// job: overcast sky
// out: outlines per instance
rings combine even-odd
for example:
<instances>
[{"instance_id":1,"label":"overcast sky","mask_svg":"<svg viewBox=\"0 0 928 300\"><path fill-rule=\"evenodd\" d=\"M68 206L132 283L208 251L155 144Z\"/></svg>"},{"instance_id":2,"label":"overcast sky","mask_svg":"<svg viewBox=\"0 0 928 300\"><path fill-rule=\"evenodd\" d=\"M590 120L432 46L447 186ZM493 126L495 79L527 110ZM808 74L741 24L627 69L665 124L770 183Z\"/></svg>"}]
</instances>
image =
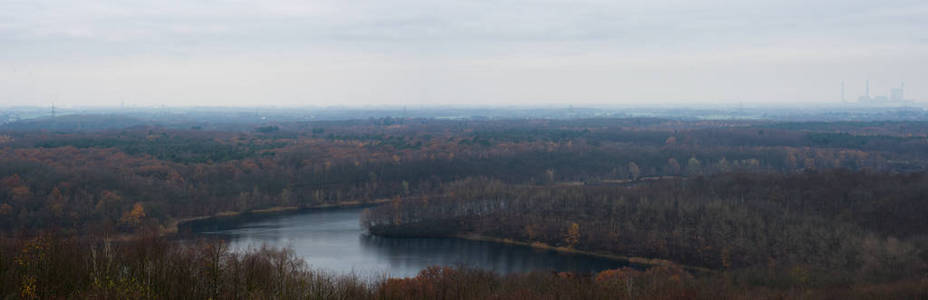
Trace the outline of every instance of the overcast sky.
<instances>
[{"instance_id":1,"label":"overcast sky","mask_svg":"<svg viewBox=\"0 0 928 300\"><path fill-rule=\"evenodd\" d=\"M118 105L123 101L129 105L413 105L432 104L485 105L677 103L783 103L839 101L841 80L845 81L848 100L864 94L864 81L871 78L873 95L888 95L888 89L906 81L906 98L928 100L928 0L782 0L702 1L688 0L610 1L496 0L480 1L394 0L270 1L168 0L110 1L0 0L0 105Z\"/></svg>"}]
</instances>

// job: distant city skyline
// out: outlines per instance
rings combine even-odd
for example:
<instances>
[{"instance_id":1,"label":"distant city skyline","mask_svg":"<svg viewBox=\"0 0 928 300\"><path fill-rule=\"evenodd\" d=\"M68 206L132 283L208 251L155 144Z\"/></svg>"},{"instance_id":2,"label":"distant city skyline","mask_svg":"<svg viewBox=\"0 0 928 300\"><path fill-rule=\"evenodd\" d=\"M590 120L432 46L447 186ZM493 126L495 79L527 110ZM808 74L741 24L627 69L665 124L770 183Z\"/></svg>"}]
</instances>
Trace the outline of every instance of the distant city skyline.
<instances>
[{"instance_id":1,"label":"distant city skyline","mask_svg":"<svg viewBox=\"0 0 928 300\"><path fill-rule=\"evenodd\" d=\"M928 103L928 17L928 2L907 0L873 1L839 1L761 0L748 3L714 0L692 1L663 0L653 1L480 1L458 2L415 0L345 2L333 0L307 1L101 1L88 4L57 0L13 1L0 3L0 106L90 105L95 106L237 106L506 105L757 104L852 103L865 93L863 82L870 79L872 95L891 97L901 81L906 83L904 98Z\"/></svg>"}]
</instances>

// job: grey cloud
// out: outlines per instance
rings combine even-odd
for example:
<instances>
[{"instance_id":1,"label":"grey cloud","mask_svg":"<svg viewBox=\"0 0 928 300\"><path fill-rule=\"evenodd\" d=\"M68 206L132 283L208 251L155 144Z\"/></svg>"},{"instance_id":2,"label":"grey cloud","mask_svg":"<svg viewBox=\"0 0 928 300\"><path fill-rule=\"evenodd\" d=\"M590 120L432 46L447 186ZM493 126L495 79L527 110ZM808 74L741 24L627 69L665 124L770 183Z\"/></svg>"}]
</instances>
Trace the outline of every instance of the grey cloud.
<instances>
[{"instance_id":1,"label":"grey cloud","mask_svg":"<svg viewBox=\"0 0 928 300\"><path fill-rule=\"evenodd\" d=\"M912 95L918 95L916 81L924 79L926 38L923 28L928 28L928 4L923 0L866 1L862 0L765 0L743 1L711 0L694 1L670 0L635 1L475 0L458 1L408 0L233 1L227 0L184 1L122 0L82 1L48 0L0 0L0 61L25 69L40 64L43 84L57 84L61 78L91 82L98 79L70 78L82 68L71 63L105 62L113 72L140 72L145 81L166 74L138 61L158 61L165 66L198 66L203 69L233 66L273 80L275 70L240 60L274 60L266 64L283 68L297 65L340 72L338 76L312 75L332 86L351 86L351 78L366 78L371 85L385 84L366 74L404 74L411 78L452 78L463 83L431 82L432 86L460 87L486 83L477 73L499 79L499 84L522 88L523 92L488 87L484 90L526 100L535 95L529 84L535 76L551 87L560 79L576 87L586 86L586 82L601 82L581 93L589 98L682 97L684 92L651 94L658 89L621 90L632 95L614 96L608 78L661 78L671 73L668 80L689 84L694 97L728 97L750 93L747 88L728 91L713 90L721 82L754 79L786 83L793 75L816 72L816 82L898 74L912 84ZM793 94L764 91L753 85L760 98L795 97L824 97L828 90L805 90ZM8 95L42 94L40 89L9 84L0 90L0 101L19 101ZM285 94L301 91L298 79L280 85ZM344 71L336 64L325 63L334 60L366 63ZM569 99L570 88L544 93ZM389 83L415 89L416 80ZM635 85L657 87L662 85L648 81ZM294 64L271 59L289 56ZM353 93L330 90L332 97ZM819 66L802 71L801 64ZM141 78L131 86L145 86ZM213 91L191 91L209 96ZM203 77L216 75L205 69ZM98 74L99 79L116 75ZM707 82L707 74L718 78ZM397 89L393 98L403 97Z\"/></svg>"}]
</instances>

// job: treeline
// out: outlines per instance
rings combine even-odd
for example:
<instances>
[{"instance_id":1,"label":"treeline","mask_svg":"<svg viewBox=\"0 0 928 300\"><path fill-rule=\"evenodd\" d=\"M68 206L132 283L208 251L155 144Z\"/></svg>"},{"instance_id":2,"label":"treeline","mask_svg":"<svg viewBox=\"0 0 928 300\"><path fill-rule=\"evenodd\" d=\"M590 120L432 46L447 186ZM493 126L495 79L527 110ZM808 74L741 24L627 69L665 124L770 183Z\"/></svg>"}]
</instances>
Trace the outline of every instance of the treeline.
<instances>
[{"instance_id":1,"label":"treeline","mask_svg":"<svg viewBox=\"0 0 928 300\"><path fill-rule=\"evenodd\" d=\"M606 184L649 177L710 175L732 172L798 172L804 170L838 168L909 172L925 169L923 137L853 136L851 142L807 142L821 134L809 131L767 128L765 124L711 121L678 121L654 119L536 120L510 121L448 121L393 119L373 119L364 121L300 122L261 126L247 130L172 129L149 127L80 132L14 131L0 133L0 229L4 231L57 227L72 232L109 231L133 232L140 228L167 227L177 219L282 206L311 206L349 201L358 202L416 194L433 194L443 184L471 177L492 177L510 184L544 185L559 182ZM881 128L881 132L897 132L897 123ZM914 122L903 130L922 125Z\"/></svg>"},{"instance_id":2,"label":"treeline","mask_svg":"<svg viewBox=\"0 0 928 300\"><path fill-rule=\"evenodd\" d=\"M795 288L789 289L750 286L730 276L692 276L677 266L670 265L651 268L645 271L625 268L590 274L539 272L504 275L463 267L430 267L411 278L386 278L378 274L336 275L313 269L287 249L256 248L242 252L232 252L220 241L200 241L176 242L148 235L130 241L108 242L102 239L66 237L40 234L32 237L0 238L0 297L26 299L72 298L77 299L166 299L176 298L203 299L709 299L732 298L771 299L796 298L840 298L844 299L882 297L918 298L927 296L928 284L924 281L906 281L890 284L878 284L841 288L822 288L810 282L802 274L781 278L779 282Z\"/></svg>"},{"instance_id":3,"label":"treeline","mask_svg":"<svg viewBox=\"0 0 928 300\"><path fill-rule=\"evenodd\" d=\"M453 236L473 234L566 248L637 257L657 258L719 270L740 270L748 268L783 270L799 267L834 283L871 282L923 276L928 269L928 240L925 235L928 231L928 206L924 202L928 193L928 174L894 174L831 170L794 174L766 173L728 173L724 175L639 182L623 186L532 186L507 184L497 180L476 178L444 185L438 195L408 201L398 198L391 204L371 209L365 214L363 223L372 233L393 236Z\"/></svg>"}]
</instances>

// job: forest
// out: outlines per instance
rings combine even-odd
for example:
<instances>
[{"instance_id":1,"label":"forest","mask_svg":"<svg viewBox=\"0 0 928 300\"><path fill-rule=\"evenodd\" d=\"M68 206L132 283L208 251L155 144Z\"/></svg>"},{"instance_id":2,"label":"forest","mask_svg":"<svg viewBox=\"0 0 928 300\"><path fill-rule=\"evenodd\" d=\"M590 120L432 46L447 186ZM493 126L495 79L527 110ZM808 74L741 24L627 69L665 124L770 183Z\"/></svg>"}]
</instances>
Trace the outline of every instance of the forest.
<instances>
[{"instance_id":1,"label":"forest","mask_svg":"<svg viewBox=\"0 0 928 300\"><path fill-rule=\"evenodd\" d=\"M642 118L451 120L385 117L360 120L296 121L256 124L132 124L66 131L59 126L0 126L0 297L43 298L163 298L179 293L199 298L483 299L570 298L778 298L844 296L928 297L928 164L928 123L914 121L782 122L758 120L687 120ZM314 271L286 249L258 249L244 253L231 251L218 242L181 243L173 240L183 222L206 217L328 205L371 205L361 221L371 234L394 237L483 237L570 251L667 261L645 270L621 269L592 274L540 273L504 275L461 267L435 266L412 278L382 278L372 281Z\"/></svg>"}]
</instances>

